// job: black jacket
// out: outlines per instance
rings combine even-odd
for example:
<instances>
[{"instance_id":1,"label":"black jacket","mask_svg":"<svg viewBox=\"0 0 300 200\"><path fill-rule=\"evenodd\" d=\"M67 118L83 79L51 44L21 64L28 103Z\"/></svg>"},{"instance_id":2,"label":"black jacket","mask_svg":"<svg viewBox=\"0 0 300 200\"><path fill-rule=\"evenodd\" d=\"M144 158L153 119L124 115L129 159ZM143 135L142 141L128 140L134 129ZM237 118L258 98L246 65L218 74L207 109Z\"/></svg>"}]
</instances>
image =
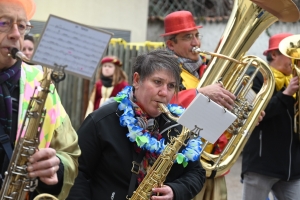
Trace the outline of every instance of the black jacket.
<instances>
[{"instance_id":1,"label":"black jacket","mask_svg":"<svg viewBox=\"0 0 300 200\"><path fill-rule=\"evenodd\" d=\"M247 172L253 172L272 177L278 178L284 180L300 179L300 151L299 136L293 132L294 118L294 108L295 98L282 94L284 88L280 91L274 91L273 95L265 110L266 115L257 127L255 128L243 150L242 175ZM263 78L261 74L258 74L255 78L253 84L253 89L257 92L259 91L263 83Z\"/></svg>"},{"instance_id":2,"label":"black jacket","mask_svg":"<svg viewBox=\"0 0 300 200\"><path fill-rule=\"evenodd\" d=\"M126 135L128 131L127 127L121 127L119 124L119 114L117 110L118 103L115 102L101 107L87 117L78 131L79 137L79 143L82 153L79 159L79 174L72 189L68 198L72 200L78 199L82 200L86 199L93 200L105 199L120 200L125 200L127 195L131 176L132 161L136 160L137 154L134 149L134 143L130 142ZM174 164L164 184L169 185L173 190L176 200L184 200L192 198L199 193L205 181L205 171L201 166L199 161L194 162L189 162L188 166L184 169L182 165ZM165 122L163 118L159 116L158 121L161 131ZM178 134L173 130L170 135ZM163 134L163 137L167 138L167 134Z\"/></svg>"}]
</instances>

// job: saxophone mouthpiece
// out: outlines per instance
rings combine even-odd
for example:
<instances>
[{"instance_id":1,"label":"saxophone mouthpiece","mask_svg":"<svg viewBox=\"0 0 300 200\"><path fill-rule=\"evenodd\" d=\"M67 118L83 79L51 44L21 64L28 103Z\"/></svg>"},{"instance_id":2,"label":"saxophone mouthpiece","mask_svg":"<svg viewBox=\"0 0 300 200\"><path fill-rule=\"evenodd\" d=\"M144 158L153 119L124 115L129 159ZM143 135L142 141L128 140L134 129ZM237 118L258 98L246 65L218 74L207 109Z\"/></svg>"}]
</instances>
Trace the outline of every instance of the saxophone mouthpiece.
<instances>
[{"instance_id":1,"label":"saxophone mouthpiece","mask_svg":"<svg viewBox=\"0 0 300 200\"><path fill-rule=\"evenodd\" d=\"M12 48L10 51L10 54L7 55L10 56L14 59L19 59L23 61L28 62L30 59L26 57L26 55L22 52L16 48Z\"/></svg>"},{"instance_id":2,"label":"saxophone mouthpiece","mask_svg":"<svg viewBox=\"0 0 300 200\"><path fill-rule=\"evenodd\" d=\"M10 51L10 55L13 59L17 59L18 58L17 53L20 51L16 48L11 48Z\"/></svg>"}]
</instances>

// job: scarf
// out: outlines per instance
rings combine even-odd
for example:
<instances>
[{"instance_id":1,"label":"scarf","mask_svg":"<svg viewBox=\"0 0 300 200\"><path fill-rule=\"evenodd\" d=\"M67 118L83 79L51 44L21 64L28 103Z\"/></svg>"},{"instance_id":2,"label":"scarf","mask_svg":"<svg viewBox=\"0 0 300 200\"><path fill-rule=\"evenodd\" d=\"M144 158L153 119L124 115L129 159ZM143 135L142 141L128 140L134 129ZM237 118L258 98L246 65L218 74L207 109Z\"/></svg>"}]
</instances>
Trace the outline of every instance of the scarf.
<instances>
[{"instance_id":1,"label":"scarf","mask_svg":"<svg viewBox=\"0 0 300 200\"><path fill-rule=\"evenodd\" d=\"M159 132L159 127L157 121L153 118L151 118L146 114L143 111L136 103L132 102L133 109L137 120L137 124L146 131L150 133L150 135L158 140L158 141L161 140L162 136ZM154 152L146 151L145 155L141 163L141 165L139 173L137 178L138 182L139 185L146 175L148 170L149 170L156 160L158 157L160 155ZM142 149L135 144L135 151L139 153Z\"/></svg>"},{"instance_id":2,"label":"scarf","mask_svg":"<svg viewBox=\"0 0 300 200\"><path fill-rule=\"evenodd\" d=\"M275 81L276 91L280 91L284 86L288 86L292 77L292 75L287 76L285 75L281 72L272 67L271 68L271 69L275 78Z\"/></svg>"},{"instance_id":3,"label":"scarf","mask_svg":"<svg viewBox=\"0 0 300 200\"><path fill-rule=\"evenodd\" d=\"M13 90L18 82L20 78L21 70L21 61L17 61L13 66L9 68L4 71L0 72L0 122L4 129L7 134L10 134L12 126L12 103L11 94Z\"/></svg>"},{"instance_id":4,"label":"scarf","mask_svg":"<svg viewBox=\"0 0 300 200\"><path fill-rule=\"evenodd\" d=\"M181 64L183 68L193 75L198 79L200 79L203 73L205 68L206 68L206 64L203 60L202 56L199 55L199 59L196 61L186 58L181 57L176 55L178 58L179 63ZM167 48L170 53L174 55L176 54L171 50L168 48ZM199 68L201 72L201 74L199 74Z\"/></svg>"},{"instance_id":5,"label":"scarf","mask_svg":"<svg viewBox=\"0 0 300 200\"><path fill-rule=\"evenodd\" d=\"M100 80L101 78L102 84L106 87L111 87L112 85L112 78L110 77L106 77L102 75L101 74Z\"/></svg>"}]
</instances>

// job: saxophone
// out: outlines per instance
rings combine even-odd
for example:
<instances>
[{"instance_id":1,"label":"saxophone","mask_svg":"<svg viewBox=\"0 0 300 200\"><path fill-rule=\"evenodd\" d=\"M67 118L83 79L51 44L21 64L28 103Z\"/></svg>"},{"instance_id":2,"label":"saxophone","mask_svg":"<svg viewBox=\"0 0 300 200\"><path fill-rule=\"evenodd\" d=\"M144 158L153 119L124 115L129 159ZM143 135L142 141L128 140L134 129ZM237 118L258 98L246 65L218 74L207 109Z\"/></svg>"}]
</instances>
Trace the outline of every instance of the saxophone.
<instances>
[{"instance_id":1,"label":"saxophone","mask_svg":"<svg viewBox=\"0 0 300 200\"><path fill-rule=\"evenodd\" d=\"M32 155L38 150L40 134L42 129L46 111L44 108L48 93L51 92L50 89L51 80L50 75L50 70L44 67L44 75L39 87L35 88L34 94L32 96L27 109L24 121L22 125L20 133L25 132L24 137L18 138L17 143L15 147L7 170L5 173L5 177L0 193L0 199L3 200L7 199L14 200L24 200L28 192L34 191L37 186L38 181L37 178L32 178L28 177L27 167L28 165L28 158ZM15 48L10 51L11 52L10 56L15 59L18 59L24 61L29 62L29 59L21 52ZM50 195L51 199L58 199L51 195ZM37 96L34 95L36 91L38 91ZM27 127L25 131L24 129L27 123ZM45 196L50 197L47 193Z\"/></svg>"},{"instance_id":2,"label":"saxophone","mask_svg":"<svg viewBox=\"0 0 300 200\"><path fill-rule=\"evenodd\" d=\"M235 0L231 15L222 37L216 49L215 53L206 52L196 48L192 50L196 53L211 54L212 58L197 88L213 84L217 82L221 83L225 89L234 94L237 98L232 112L237 115L237 120L228 128L225 135L229 138L226 146L222 152L218 155L203 151L200 160L203 167L206 171L206 176L209 178L219 177L225 174L237 160L251 133L255 127L259 116L262 110L264 110L273 93L275 81L271 70L266 62L255 56L245 56L246 53L261 33L272 24L277 21L291 22L299 20L299 10L292 0L276 0L272 1L264 0ZM264 76L264 84L258 94L251 90L253 80L258 71ZM252 76L247 76L246 73L249 67L256 68ZM205 142L203 150L209 142Z\"/></svg>"},{"instance_id":3,"label":"saxophone","mask_svg":"<svg viewBox=\"0 0 300 200\"><path fill-rule=\"evenodd\" d=\"M167 144L164 150L157 159L147 174L138 187L133 193L132 197L128 200L146 200L150 199L152 192L152 188L157 187L161 187L167 176L174 162L177 153L184 143L190 136L192 133L187 128L183 126L183 128L181 132L178 136L171 139L170 143ZM171 119L174 121L177 121L177 118L173 116L163 103L159 103L159 109L164 113Z\"/></svg>"}]
</instances>

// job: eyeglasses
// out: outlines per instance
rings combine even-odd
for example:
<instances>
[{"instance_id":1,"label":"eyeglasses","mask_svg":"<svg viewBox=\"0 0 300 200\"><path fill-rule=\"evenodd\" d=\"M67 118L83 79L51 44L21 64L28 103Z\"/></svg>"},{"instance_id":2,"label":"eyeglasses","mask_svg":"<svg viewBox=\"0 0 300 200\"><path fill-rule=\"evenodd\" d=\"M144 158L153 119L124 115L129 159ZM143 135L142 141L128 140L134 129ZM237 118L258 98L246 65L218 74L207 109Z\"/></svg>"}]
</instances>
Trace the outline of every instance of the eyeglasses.
<instances>
[{"instance_id":1,"label":"eyeglasses","mask_svg":"<svg viewBox=\"0 0 300 200\"><path fill-rule=\"evenodd\" d=\"M178 39L185 41L189 41L189 42L193 40L194 38L194 36L197 40L201 40L203 37L204 36L198 33L194 34L196 35L192 34L187 34L180 38ZM173 40L175 39L177 35L172 38L170 39Z\"/></svg>"},{"instance_id":2,"label":"eyeglasses","mask_svg":"<svg viewBox=\"0 0 300 200\"><path fill-rule=\"evenodd\" d=\"M3 18L0 18L0 32L9 32L12 28L14 24L17 24L18 30L20 34L20 35L24 35L29 33L31 28L34 27L25 23L27 22L23 21L15 22L13 22L13 19L5 18L1 17Z\"/></svg>"}]
</instances>

